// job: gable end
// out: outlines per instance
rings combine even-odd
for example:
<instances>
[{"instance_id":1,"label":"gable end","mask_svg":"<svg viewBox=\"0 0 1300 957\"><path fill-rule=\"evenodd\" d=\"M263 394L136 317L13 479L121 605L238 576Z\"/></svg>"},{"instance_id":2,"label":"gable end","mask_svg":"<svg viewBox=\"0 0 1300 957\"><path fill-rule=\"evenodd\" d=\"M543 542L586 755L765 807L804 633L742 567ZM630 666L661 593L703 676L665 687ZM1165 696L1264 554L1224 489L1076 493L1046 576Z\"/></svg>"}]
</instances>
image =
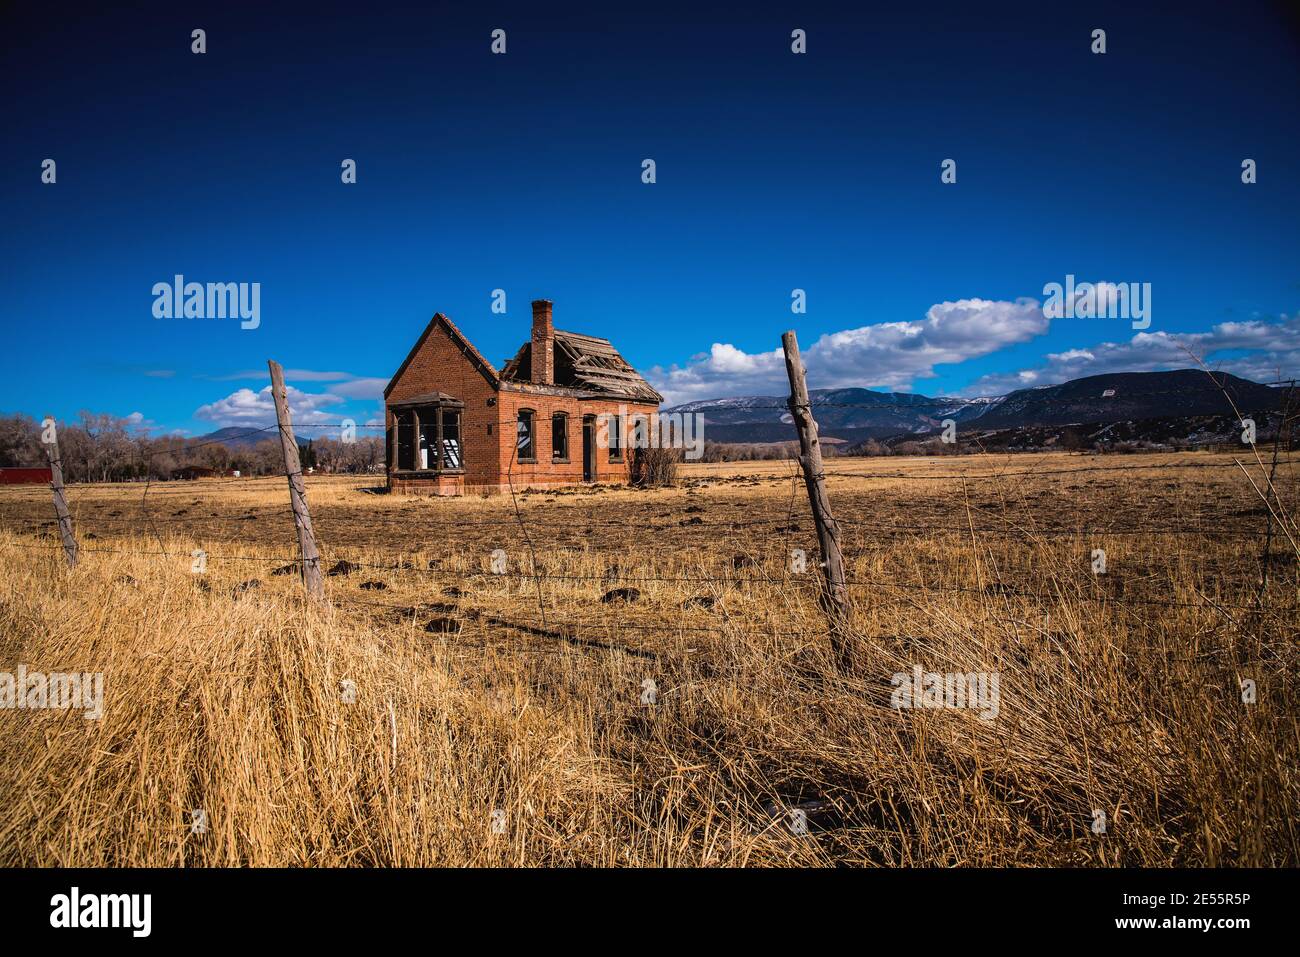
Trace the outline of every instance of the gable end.
<instances>
[{"instance_id":1,"label":"gable end","mask_svg":"<svg viewBox=\"0 0 1300 957\"><path fill-rule=\"evenodd\" d=\"M456 346L494 388L499 388L500 378L495 369L478 351L451 321L448 317L441 313L436 313L390 380L383 393L386 400L397 382L424 345L429 336L435 328L441 327Z\"/></svg>"}]
</instances>

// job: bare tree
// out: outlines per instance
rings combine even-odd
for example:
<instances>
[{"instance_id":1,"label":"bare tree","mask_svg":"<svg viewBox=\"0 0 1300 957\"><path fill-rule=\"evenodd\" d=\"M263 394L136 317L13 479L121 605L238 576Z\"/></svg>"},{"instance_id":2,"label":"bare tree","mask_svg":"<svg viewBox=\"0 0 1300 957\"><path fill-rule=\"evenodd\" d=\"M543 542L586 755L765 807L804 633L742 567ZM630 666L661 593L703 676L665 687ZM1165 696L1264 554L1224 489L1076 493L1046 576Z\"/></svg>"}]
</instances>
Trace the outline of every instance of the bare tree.
<instances>
[{"instance_id":1,"label":"bare tree","mask_svg":"<svg viewBox=\"0 0 1300 957\"><path fill-rule=\"evenodd\" d=\"M29 416L20 413L7 416L0 416L0 467L40 466L45 464L45 454L40 442L40 428L37 422Z\"/></svg>"}]
</instances>

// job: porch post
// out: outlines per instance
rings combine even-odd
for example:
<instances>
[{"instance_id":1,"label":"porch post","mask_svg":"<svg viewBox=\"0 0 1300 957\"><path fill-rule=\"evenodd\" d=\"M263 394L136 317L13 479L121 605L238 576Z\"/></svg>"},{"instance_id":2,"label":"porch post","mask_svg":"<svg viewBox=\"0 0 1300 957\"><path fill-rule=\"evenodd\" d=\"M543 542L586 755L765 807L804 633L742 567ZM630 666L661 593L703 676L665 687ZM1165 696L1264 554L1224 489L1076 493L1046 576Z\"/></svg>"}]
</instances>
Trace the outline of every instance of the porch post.
<instances>
[{"instance_id":1,"label":"porch post","mask_svg":"<svg viewBox=\"0 0 1300 957\"><path fill-rule=\"evenodd\" d=\"M421 455L421 428L418 408L413 406L411 410L413 425L413 441L414 445L413 458L413 469L418 471L422 469Z\"/></svg>"},{"instance_id":2,"label":"porch post","mask_svg":"<svg viewBox=\"0 0 1300 957\"><path fill-rule=\"evenodd\" d=\"M436 413L436 450L435 467L440 473L443 468L442 456L443 454L443 424L444 408L440 403Z\"/></svg>"}]
</instances>

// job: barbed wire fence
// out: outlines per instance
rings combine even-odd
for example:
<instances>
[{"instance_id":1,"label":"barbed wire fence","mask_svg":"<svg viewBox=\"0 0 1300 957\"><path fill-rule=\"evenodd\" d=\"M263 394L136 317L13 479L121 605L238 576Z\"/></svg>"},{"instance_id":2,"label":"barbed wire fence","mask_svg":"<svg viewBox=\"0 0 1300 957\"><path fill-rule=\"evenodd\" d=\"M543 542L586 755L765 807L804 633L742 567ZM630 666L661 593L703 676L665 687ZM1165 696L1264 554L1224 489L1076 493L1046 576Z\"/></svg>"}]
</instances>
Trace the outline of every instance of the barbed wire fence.
<instances>
[{"instance_id":1,"label":"barbed wire fence","mask_svg":"<svg viewBox=\"0 0 1300 957\"><path fill-rule=\"evenodd\" d=\"M1003 574L972 584L855 576L845 569L845 560L870 554L879 541L915 540L922 525L848 519L835 522L837 527L862 530L870 542L850 541L846 549L835 543L841 570L836 580L827 577L827 541L819 535L820 560L809 564L805 550L790 546L803 527L795 522L800 472L790 463L791 498L785 516L760 516L712 525L721 532L761 530L765 540L778 543L768 562L738 553L727 568L695 574L665 574L624 567L620 560L593 574L545 569L514 486L513 460L507 473L513 517L498 519L454 519L457 529L518 530L529 560L515 568L491 554L488 568L471 567L463 553L448 552L419 567L403 549L389 561L361 561L352 551L338 547L331 569L316 546L296 438L286 403L277 402L278 423L252 432L280 434L290 492L289 512L299 539L298 554L240 554L194 550L195 561L237 562L274 565L271 575L299 574L310 597L330 601L322 579L364 570L447 581L444 594L468 580L515 581L535 592L540 617L537 626L510 620L490 611L435 601L431 607L460 617L437 619L445 631L458 632L460 621L477 620L488 625L581 643L596 629L736 636L736 626L725 617L719 625L696 624L685 619L636 622L617 609L632 602L635 586L663 582L710 592L683 601L681 609L711 609L716 592L765 585L800 593L819 604L826 616L825 628L812 619L803 630L749 632L814 641L831 634L839 643L852 640L850 594L867 606L918 605L932 595L966 595L981 599L1072 602L1109 606L1134 615L1137 609L1203 609L1233 620L1233 612L1294 616L1297 604L1264 606L1273 541L1284 536L1295 545L1295 521L1276 494L1278 467L1296 462L1279 456L1294 418L1292 380L1262 485L1251 485L1263 498L1264 528L1224 528L1217 515L1200 511L1186 524L1137 523L1075 528L1041 527L968 502L964 527L930 525L925 534L992 537L1031 543L1071 537L1087 546L1110 536L1198 535L1261 541L1260 578L1252 601L1233 601L1202 588L1192 602L1104 587L1095 569L1063 587L1059 577L1036 588L1004 580ZM230 518L155 514L150 507L173 496L192 497L192 491L160 491L146 480L137 518L111 514L94 518L96 523L121 526L158 542L158 550L93 547L78 543L60 472L56 435L45 443L53 468L54 521L20 518L10 521L16 532L58 529L61 543L6 542L8 548L63 550L72 568L81 554L173 559L159 526L229 525ZM819 500L828 504L825 478L1000 482L1024 476L1066 476L1159 469L1243 469L1241 462L1119 463L1048 469L1000 469L943 473L833 471L808 460L806 447L799 456L814 525L819 525ZM606 590L600 600L608 608L598 621L549 619L546 591L554 584L593 583ZM789 412L805 413L812 441L816 439L815 403L800 402L793 375L803 373L795 347ZM384 609L401 617L419 617L419 606L349 597L347 604ZM575 525L627 529L626 521L574 514L563 516ZM629 545L583 541L575 553L627 553ZM410 519L365 516L366 526L412 528ZM222 488L263 488L266 478L225 480ZM780 576L771 574L771 558L779 558ZM650 650L624 647L629 653L654 656ZM849 663L843 648L835 648L842 666ZM564 549L546 541L547 553L556 554ZM835 588L842 589L843 605L834 600ZM256 586L244 581L236 593ZM808 574L810 564L822 573Z\"/></svg>"}]
</instances>

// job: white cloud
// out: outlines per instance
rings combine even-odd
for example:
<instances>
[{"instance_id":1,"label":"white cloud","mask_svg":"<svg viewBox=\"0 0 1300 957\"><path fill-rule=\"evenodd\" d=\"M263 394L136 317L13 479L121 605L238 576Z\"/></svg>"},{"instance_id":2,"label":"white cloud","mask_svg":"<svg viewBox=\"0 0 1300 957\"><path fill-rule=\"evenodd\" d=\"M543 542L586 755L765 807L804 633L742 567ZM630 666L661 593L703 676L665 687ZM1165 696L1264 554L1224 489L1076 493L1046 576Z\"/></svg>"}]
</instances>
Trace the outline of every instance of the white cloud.
<instances>
[{"instance_id":1,"label":"white cloud","mask_svg":"<svg viewBox=\"0 0 1300 957\"><path fill-rule=\"evenodd\" d=\"M1094 346L1045 355L1045 364L1035 368L983 376L961 391L967 395L993 395L1028 387L1048 385L1082 377L1117 372L1158 371L1198 366L1188 350L1212 368L1263 382L1300 373L1300 314L1273 320L1234 321L1217 324L1209 332L1181 334L1139 332L1126 342L1104 342Z\"/></svg>"},{"instance_id":2,"label":"white cloud","mask_svg":"<svg viewBox=\"0 0 1300 957\"><path fill-rule=\"evenodd\" d=\"M146 434L157 429L162 428L153 420L148 418L141 412L135 411L122 418L126 428L133 431Z\"/></svg>"},{"instance_id":3,"label":"white cloud","mask_svg":"<svg viewBox=\"0 0 1300 957\"><path fill-rule=\"evenodd\" d=\"M958 363L1046 333L1049 324L1036 299L1019 299L1014 302L965 299L932 305L922 320L880 323L828 334L801 349L811 388L868 387L908 390L914 380L935 377L935 365ZM671 404L728 396L782 393L789 390L782 349L749 354L728 343L714 343L709 353L698 355L683 367L651 368L646 376Z\"/></svg>"},{"instance_id":4,"label":"white cloud","mask_svg":"<svg viewBox=\"0 0 1300 957\"><path fill-rule=\"evenodd\" d=\"M330 393L352 399L377 399L382 398L384 390L390 381L386 378L357 378L328 388Z\"/></svg>"},{"instance_id":5,"label":"white cloud","mask_svg":"<svg viewBox=\"0 0 1300 957\"><path fill-rule=\"evenodd\" d=\"M333 371L320 371L301 369L286 369L285 374L286 381L337 381L350 380L356 378L352 373Z\"/></svg>"},{"instance_id":6,"label":"white cloud","mask_svg":"<svg viewBox=\"0 0 1300 957\"><path fill-rule=\"evenodd\" d=\"M348 381L358 378L351 373L338 371L321 371L305 369L285 369L284 374L286 382L299 381ZM214 381L229 381L247 379L255 379L269 380L269 369L254 369L240 371L226 375L209 377Z\"/></svg>"},{"instance_id":7,"label":"white cloud","mask_svg":"<svg viewBox=\"0 0 1300 957\"><path fill-rule=\"evenodd\" d=\"M383 391L389 382L387 378L361 377L342 372L316 372L309 370L285 370L285 377L291 415L295 425L336 424L346 418L373 420L372 414L367 412L350 414L340 407L353 400L379 400L379 422L383 421ZM248 388L241 388L222 399L202 406L193 414L195 418L216 423L222 426L269 425L276 421L269 383L258 391ZM290 384L290 380L332 382L323 393L305 392ZM265 374L249 372L220 377L226 379L251 377L268 378Z\"/></svg>"},{"instance_id":8,"label":"white cloud","mask_svg":"<svg viewBox=\"0 0 1300 957\"><path fill-rule=\"evenodd\" d=\"M218 401L201 406L194 414L194 418L213 422L221 426L256 425L272 425L277 420L269 383L259 391L243 388ZM331 394L304 393L292 386L286 386L290 414L295 425L320 424L335 424L343 417L339 414L322 411L347 401L342 397Z\"/></svg>"}]
</instances>

